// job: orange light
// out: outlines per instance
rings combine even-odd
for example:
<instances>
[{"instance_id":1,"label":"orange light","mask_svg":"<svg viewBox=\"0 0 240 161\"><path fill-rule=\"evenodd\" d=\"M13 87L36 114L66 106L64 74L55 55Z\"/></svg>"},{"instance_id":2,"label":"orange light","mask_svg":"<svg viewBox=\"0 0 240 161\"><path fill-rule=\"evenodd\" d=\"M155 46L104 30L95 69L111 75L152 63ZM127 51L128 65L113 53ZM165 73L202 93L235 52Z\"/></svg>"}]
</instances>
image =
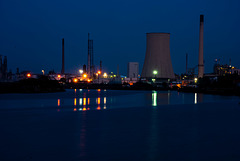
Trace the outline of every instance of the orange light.
<instances>
[{"instance_id":1,"label":"orange light","mask_svg":"<svg viewBox=\"0 0 240 161\"><path fill-rule=\"evenodd\" d=\"M101 71L98 71L98 74L101 74Z\"/></svg>"},{"instance_id":2,"label":"orange light","mask_svg":"<svg viewBox=\"0 0 240 161\"><path fill-rule=\"evenodd\" d=\"M133 84L134 83L130 83L128 84L132 86Z\"/></svg>"},{"instance_id":3,"label":"orange light","mask_svg":"<svg viewBox=\"0 0 240 161\"><path fill-rule=\"evenodd\" d=\"M83 74L83 77L86 78L87 78L87 74Z\"/></svg>"},{"instance_id":4,"label":"orange light","mask_svg":"<svg viewBox=\"0 0 240 161\"><path fill-rule=\"evenodd\" d=\"M31 77L31 74L29 73L28 72L27 77Z\"/></svg>"},{"instance_id":5,"label":"orange light","mask_svg":"<svg viewBox=\"0 0 240 161\"><path fill-rule=\"evenodd\" d=\"M75 98L74 98L74 105L75 107L77 103L77 99Z\"/></svg>"},{"instance_id":6,"label":"orange light","mask_svg":"<svg viewBox=\"0 0 240 161\"><path fill-rule=\"evenodd\" d=\"M100 105L99 107L98 105L97 110L101 110Z\"/></svg>"},{"instance_id":7,"label":"orange light","mask_svg":"<svg viewBox=\"0 0 240 161\"><path fill-rule=\"evenodd\" d=\"M74 107L74 111L77 111L76 107L75 109Z\"/></svg>"},{"instance_id":8,"label":"orange light","mask_svg":"<svg viewBox=\"0 0 240 161\"><path fill-rule=\"evenodd\" d=\"M91 82L90 78L89 80L88 78L88 82Z\"/></svg>"},{"instance_id":9,"label":"orange light","mask_svg":"<svg viewBox=\"0 0 240 161\"><path fill-rule=\"evenodd\" d=\"M62 77L60 76L62 75L57 75L58 78Z\"/></svg>"},{"instance_id":10,"label":"orange light","mask_svg":"<svg viewBox=\"0 0 240 161\"><path fill-rule=\"evenodd\" d=\"M60 99L58 99L58 106L60 106Z\"/></svg>"},{"instance_id":11,"label":"orange light","mask_svg":"<svg viewBox=\"0 0 240 161\"><path fill-rule=\"evenodd\" d=\"M90 103L90 98L88 98L88 106Z\"/></svg>"},{"instance_id":12,"label":"orange light","mask_svg":"<svg viewBox=\"0 0 240 161\"><path fill-rule=\"evenodd\" d=\"M98 99L98 104L100 104L100 96Z\"/></svg>"},{"instance_id":13,"label":"orange light","mask_svg":"<svg viewBox=\"0 0 240 161\"><path fill-rule=\"evenodd\" d=\"M75 83L79 81L78 80L77 78L73 78L75 79L73 80Z\"/></svg>"}]
</instances>

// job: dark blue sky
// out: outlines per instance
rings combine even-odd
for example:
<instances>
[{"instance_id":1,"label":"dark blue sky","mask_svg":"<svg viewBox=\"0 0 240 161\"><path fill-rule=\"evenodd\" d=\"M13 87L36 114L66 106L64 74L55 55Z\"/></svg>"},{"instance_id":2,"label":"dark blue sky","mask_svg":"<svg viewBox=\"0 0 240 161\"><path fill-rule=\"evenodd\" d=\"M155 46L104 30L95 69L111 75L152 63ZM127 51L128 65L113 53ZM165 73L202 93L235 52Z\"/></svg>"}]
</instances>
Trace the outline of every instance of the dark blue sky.
<instances>
[{"instance_id":1,"label":"dark blue sky","mask_svg":"<svg viewBox=\"0 0 240 161\"><path fill-rule=\"evenodd\" d=\"M27 70L31 70L36 73L41 73L42 68L48 71L52 69L59 73L61 69L61 38L65 38L65 62L66 72L74 72L87 63L87 33L91 32L91 37L94 41L94 61L95 65L99 66L99 61L103 60L103 69L108 72L117 70L117 64L119 64L121 74L127 74L127 63L131 61L139 62L140 66L140 73L144 62L146 43L146 32L171 32L170 48L173 67L175 73L180 73L185 72L185 57L186 51L189 55L189 67L197 66L198 57L199 19L200 14L205 14L204 31L204 49L205 71L211 73L215 58L220 58L222 63L228 63L231 57L233 65L240 67L240 56L239 52L240 36L240 1L236 0L203 0L199 1L187 0L174 0L170 1L152 0L111 0L67 1L55 0L57 1L41 0L0 0L0 54L8 56L8 67L15 73L18 66L20 71Z\"/></svg>"}]
</instances>

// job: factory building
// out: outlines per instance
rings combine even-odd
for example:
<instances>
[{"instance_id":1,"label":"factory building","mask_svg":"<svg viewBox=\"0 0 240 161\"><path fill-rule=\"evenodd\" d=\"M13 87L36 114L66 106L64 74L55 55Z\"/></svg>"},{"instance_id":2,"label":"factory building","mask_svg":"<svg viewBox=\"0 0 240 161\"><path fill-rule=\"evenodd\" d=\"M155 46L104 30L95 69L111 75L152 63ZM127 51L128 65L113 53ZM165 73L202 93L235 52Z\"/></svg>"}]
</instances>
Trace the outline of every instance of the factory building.
<instances>
[{"instance_id":1,"label":"factory building","mask_svg":"<svg viewBox=\"0 0 240 161\"><path fill-rule=\"evenodd\" d=\"M164 81L175 78L172 66L171 58L170 53L170 45L169 47L170 39L170 33L147 33L147 42L145 59L141 75L141 79L151 80L154 79L157 81Z\"/></svg>"},{"instance_id":2,"label":"factory building","mask_svg":"<svg viewBox=\"0 0 240 161\"><path fill-rule=\"evenodd\" d=\"M137 62L129 62L127 68L128 69L127 73L127 77L130 78L137 78L139 73L139 63Z\"/></svg>"}]
</instances>

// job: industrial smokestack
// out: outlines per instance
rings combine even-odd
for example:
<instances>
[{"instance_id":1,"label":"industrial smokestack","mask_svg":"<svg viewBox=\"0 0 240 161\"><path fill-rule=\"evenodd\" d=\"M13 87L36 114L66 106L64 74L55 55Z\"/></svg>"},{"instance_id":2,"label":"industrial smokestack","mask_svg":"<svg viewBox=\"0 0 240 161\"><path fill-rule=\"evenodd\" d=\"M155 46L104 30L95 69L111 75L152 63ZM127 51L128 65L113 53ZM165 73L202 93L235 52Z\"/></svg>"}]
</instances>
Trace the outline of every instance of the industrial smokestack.
<instances>
[{"instance_id":1,"label":"industrial smokestack","mask_svg":"<svg viewBox=\"0 0 240 161\"><path fill-rule=\"evenodd\" d=\"M188 74L188 54L186 52L186 74Z\"/></svg>"},{"instance_id":2,"label":"industrial smokestack","mask_svg":"<svg viewBox=\"0 0 240 161\"><path fill-rule=\"evenodd\" d=\"M144 63L141 76L143 78L151 79L152 78L165 78L163 79L175 78L173 71L170 53L170 48L169 44L170 40L170 33L147 33L147 41L146 54Z\"/></svg>"},{"instance_id":3,"label":"industrial smokestack","mask_svg":"<svg viewBox=\"0 0 240 161\"><path fill-rule=\"evenodd\" d=\"M64 37L62 40L62 67L61 74L64 74L65 72L64 67L65 69L64 60Z\"/></svg>"},{"instance_id":4,"label":"industrial smokestack","mask_svg":"<svg viewBox=\"0 0 240 161\"><path fill-rule=\"evenodd\" d=\"M202 78L204 74L204 68L203 53L203 39L204 23L204 15L200 15L200 23L199 38L199 55L198 70L198 78Z\"/></svg>"},{"instance_id":5,"label":"industrial smokestack","mask_svg":"<svg viewBox=\"0 0 240 161\"><path fill-rule=\"evenodd\" d=\"M102 73L102 61L100 61L100 70Z\"/></svg>"},{"instance_id":6,"label":"industrial smokestack","mask_svg":"<svg viewBox=\"0 0 240 161\"><path fill-rule=\"evenodd\" d=\"M86 66L84 63L83 68L83 73L87 73Z\"/></svg>"}]
</instances>

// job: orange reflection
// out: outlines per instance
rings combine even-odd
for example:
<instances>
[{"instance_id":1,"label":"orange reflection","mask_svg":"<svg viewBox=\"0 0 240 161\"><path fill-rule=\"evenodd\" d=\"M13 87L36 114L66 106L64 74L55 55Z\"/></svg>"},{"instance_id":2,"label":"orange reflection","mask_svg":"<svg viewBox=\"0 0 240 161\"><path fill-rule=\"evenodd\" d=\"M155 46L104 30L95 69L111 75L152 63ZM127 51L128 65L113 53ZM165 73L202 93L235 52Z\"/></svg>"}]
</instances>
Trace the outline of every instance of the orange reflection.
<instances>
[{"instance_id":1,"label":"orange reflection","mask_svg":"<svg viewBox=\"0 0 240 161\"><path fill-rule=\"evenodd\" d=\"M90 103L90 98L88 98L88 106Z\"/></svg>"},{"instance_id":2,"label":"orange reflection","mask_svg":"<svg viewBox=\"0 0 240 161\"><path fill-rule=\"evenodd\" d=\"M87 108L87 110L90 110L90 108Z\"/></svg>"},{"instance_id":3,"label":"orange reflection","mask_svg":"<svg viewBox=\"0 0 240 161\"><path fill-rule=\"evenodd\" d=\"M77 104L77 100L78 99L74 98L74 106L78 105Z\"/></svg>"},{"instance_id":4,"label":"orange reflection","mask_svg":"<svg viewBox=\"0 0 240 161\"><path fill-rule=\"evenodd\" d=\"M75 94L77 90L75 88Z\"/></svg>"},{"instance_id":5,"label":"orange reflection","mask_svg":"<svg viewBox=\"0 0 240 161\"><path fill-rule=\"evenodd\" d=\"M83 105L86 105L86 98L83 98Z\"/></svg>"},{"instance_id":6,"label":"orange reflection","mask_svg":"<svg viewBox=\"0 0 240 161\"><path fill-rule=\"evenodd\" d=\"M60 106L60 99L58 99L58 106Z\"/></svg>"},{"instance_id":7,"label":"orange reflection","mask_svg":"<svg viewBox=\"0 0 240 161\"><path fill-rule=\"evenodd\" d=\"M97 89L98 92L102 91L100 90L102 89Z\"/></svg>"},{"instance_id":8,"label":"orange reflection","mask_svg":"<svg viewBox=\"0 0 240 161\"><path fill-rule=\"evenodd\" d=\"M101 110L100 105L99 107L98 105L97 110Z\"/></svg>"},{"instance_id":9,"label":"orange reflection","mask_svg":"<svg viewBox=\"0 0 240 161\"><path fill-rule=\"evenodd\" d=\"M98 99L98 104L100 104L100 96Z\"/></svg>"},{"instance_id":10,"label":"orange reflection","mask_svg":"<svg viewBox=\"0 0 240 161\"><path fill-rule=\"evenodd\" d=\"M77 111L77 109L75 107L73 111Z\"/></svg>"}]
</instances>

